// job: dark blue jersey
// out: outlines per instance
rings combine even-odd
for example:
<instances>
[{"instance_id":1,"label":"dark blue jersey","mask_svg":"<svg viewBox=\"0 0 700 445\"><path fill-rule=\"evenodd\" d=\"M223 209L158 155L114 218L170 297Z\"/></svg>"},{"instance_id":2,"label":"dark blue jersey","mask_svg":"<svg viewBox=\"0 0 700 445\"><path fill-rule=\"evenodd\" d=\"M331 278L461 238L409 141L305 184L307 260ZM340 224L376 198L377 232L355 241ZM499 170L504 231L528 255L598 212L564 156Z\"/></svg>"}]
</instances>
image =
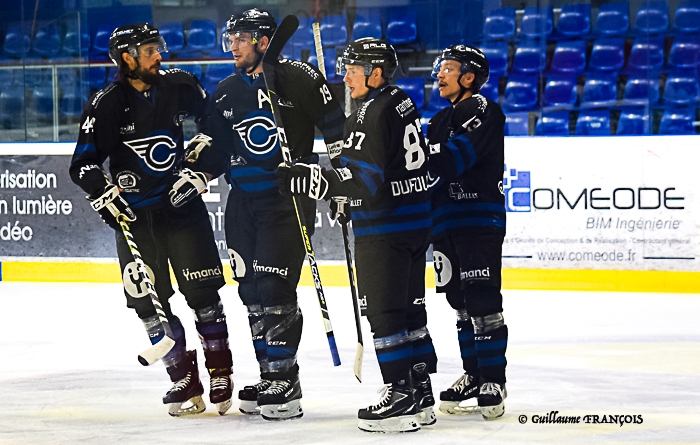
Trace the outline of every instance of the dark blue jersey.
<instances>
[{"instance_id":1,"label":"dark blue jersey","mask_svg":"<svg viewBox=\"0 0 700 445\"><path fill-rule=\"evenodd\" d=\"M210 98L194 75L180 70L167 70L162 72L159 84L144 92L137 91L125 80L112 83L92 96L82 116L76 148L71 162L70 173L72 180L91 196L100 192L109 181L101 165L109 158L109 170L112 182L120 188L122 195L132 208L137 208L160 205L171 184L169 179L175 171L181 168L184 151L182 121L192 115L197 121L206 114Z\"/></svg>"},{"instance_id":2,"label":"dark blue jersey","mask_svg":"<svg viewBox=\"0 0 700 445\"><path fill-rule=\"evenodd\" d=\"M221 81L215 93L206 131L213 139L211 149L202 152L194 168L218 176L223 173L233 188L249 194L266 195L278 193L274 171L283 160L274 118L267 93L267 89L262 73L249 76L236 73ZM276 68L276 92L279 98L278 106L282 114L286 134L293 160L312 156L315 128L320 128L330 154L338 153L342 144L342 130L345 117L340 103L332 95L324 77L311 65L297 61L281 60Z\"/></svg>"},{"instance_id":3,"label":"dark blue jersey","mask_svg":"<svg viewBox=\"0 0 700 445\"><path fill-rule=\"evenodd\" d=\"M428 232L431 226L430 199L428 188L428 175L427 149L415 105L408 95L398 87L385 84L370 94L367 100L346 120L344 132L345 143L341 155L336 159L340 167L323 175L329 180L329 190L332 196L347 196L351 198L351 214L354 235L358 241L369 240L373 237L385 237L404 236Z\"/></svg>"},{"instance_id":4,"label":"dark blue jersey","mask_svg":"<svg viewBox=\"0 0 700 445\"><path fill-rule=\"evenodd\" d=\"M505 116L497 103L477 94L460 102L454 107L450 106L437 113L430 121L428 128L428 143L430 150L430 169L433 176L440 176L441 183L433 194L433 236L452 231L506 230L505 201L503 191L504 145L504 132Z\"/></svg>"}]
</instances>

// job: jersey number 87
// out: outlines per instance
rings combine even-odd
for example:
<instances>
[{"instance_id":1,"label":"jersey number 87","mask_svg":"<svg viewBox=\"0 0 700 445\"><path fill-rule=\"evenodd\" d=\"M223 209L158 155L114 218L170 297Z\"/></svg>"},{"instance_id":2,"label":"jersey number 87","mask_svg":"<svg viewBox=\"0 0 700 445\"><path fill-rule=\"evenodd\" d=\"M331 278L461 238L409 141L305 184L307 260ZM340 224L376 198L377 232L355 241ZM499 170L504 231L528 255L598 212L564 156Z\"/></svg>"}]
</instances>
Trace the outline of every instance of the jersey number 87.
<instances>
[{"instance_id":1,"label":"jersey number 87","mask_svg":"<svg viewBox=\"0 0 700 445\"><path fill-rule=\"evenodd\" d=\"M403 139L403 146L406 151L405 155L406 169L411 170L419 169L425 161L425 155L420 143L420 137L421 128L419 118L413 123L409 123L405 129ZM344 148L351 148L353 147L357 150L361 150L361 145L365 138L365 133L361 132L351 132L347 140L344 145ZM355 145L355 137L357 137L357 141Z\"/></svg>"}]
</instances>

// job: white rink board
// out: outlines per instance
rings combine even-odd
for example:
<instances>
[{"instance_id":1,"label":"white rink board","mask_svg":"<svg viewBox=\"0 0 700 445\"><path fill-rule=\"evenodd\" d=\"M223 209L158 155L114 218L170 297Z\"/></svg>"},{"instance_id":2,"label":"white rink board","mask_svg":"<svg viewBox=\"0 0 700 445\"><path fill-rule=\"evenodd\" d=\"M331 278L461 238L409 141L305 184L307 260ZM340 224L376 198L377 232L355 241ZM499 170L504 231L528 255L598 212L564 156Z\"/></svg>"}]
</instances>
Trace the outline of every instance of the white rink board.
<instances>
[{"instance_id":1,"label":"white rink board","mask_svg":"<svg viewBox=\"0 0 700 445\"><path fill-rule=\"evenodd\" d=\"M668 136L664 137L536 138L506 138L504 188L507 204L507 234L503 251L505 268L651 270L698 271L700 252L700 214L694 174L700 161L700 139L696 136Z\"/></svg>"}]
</instances>

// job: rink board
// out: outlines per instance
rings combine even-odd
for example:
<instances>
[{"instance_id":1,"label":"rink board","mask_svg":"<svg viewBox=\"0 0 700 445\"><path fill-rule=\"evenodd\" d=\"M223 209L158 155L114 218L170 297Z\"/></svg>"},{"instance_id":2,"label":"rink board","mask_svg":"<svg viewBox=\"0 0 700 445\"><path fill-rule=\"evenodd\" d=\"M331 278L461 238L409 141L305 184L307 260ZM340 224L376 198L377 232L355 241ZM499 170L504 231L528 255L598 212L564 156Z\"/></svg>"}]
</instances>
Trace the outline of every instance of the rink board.
<instances>
[{"instance_id":1,"label":"rink board","mask_svg":"<svg viewBox=\"0 0 700 445\"><path fill-rule=\"evenodd\" d=\"M523 269L505 268L503 272L503 289L512 289L641 292L700 293L700 272L656 271L577 270ZM117 283L121 274L116 260L88 261L12 260L0 261L0 281L17 282L78 282ZM347 267L339 262L320 262L320 273L323 286L349 286ZM306 265L302 271L300 286L314 286L309 269ZM426 269L426 287L434 288L435 282L432 264L427 264ZM235 284L229 263L222 263L227 284Z\"/></svg>"}]
</instances>

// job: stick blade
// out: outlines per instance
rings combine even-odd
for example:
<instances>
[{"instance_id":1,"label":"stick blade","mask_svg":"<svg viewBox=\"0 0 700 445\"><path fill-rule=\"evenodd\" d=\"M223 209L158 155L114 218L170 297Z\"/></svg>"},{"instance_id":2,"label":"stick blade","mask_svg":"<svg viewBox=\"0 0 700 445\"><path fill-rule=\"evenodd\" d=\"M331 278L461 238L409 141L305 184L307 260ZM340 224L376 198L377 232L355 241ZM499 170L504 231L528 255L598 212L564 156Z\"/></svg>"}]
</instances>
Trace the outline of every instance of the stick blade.
<instances>
[{"instance_id":1,"label":"stick blade","mask_svg":"<svg viewBox=\"0 0 700 445\"><path fill-rule=\"evenodd\" d=\"M170 352L175 345L175 340L165 335L161 340L144 351L138 356L138 361L144 366L148 366L153 364L160 360L169 352Z\"/></svg>"},{"instance_id":2,"label":"stick blade","mask_svg":"<svg viewBox=\"0 0 700 445\"><path fill-rule=\"evenodd\" d=\"M299 25L299 21L297 17L293 15L289 15L285 17L277 28L263 56L263 63L268 64L275 63L284 46L296 31Z\"/></svg>"},{"instance_id":3,"label":"stick blade","mask_svg":"<svg viewBox=\"0 0 700 445\"><path fill-rule=\"evenodd\" d=\"M362 365L364 352L364 348L363 344L358 342L354 364L353 368L354 374L357 379L361 384L362 381Z\"/></svg>"}]
</instances>

